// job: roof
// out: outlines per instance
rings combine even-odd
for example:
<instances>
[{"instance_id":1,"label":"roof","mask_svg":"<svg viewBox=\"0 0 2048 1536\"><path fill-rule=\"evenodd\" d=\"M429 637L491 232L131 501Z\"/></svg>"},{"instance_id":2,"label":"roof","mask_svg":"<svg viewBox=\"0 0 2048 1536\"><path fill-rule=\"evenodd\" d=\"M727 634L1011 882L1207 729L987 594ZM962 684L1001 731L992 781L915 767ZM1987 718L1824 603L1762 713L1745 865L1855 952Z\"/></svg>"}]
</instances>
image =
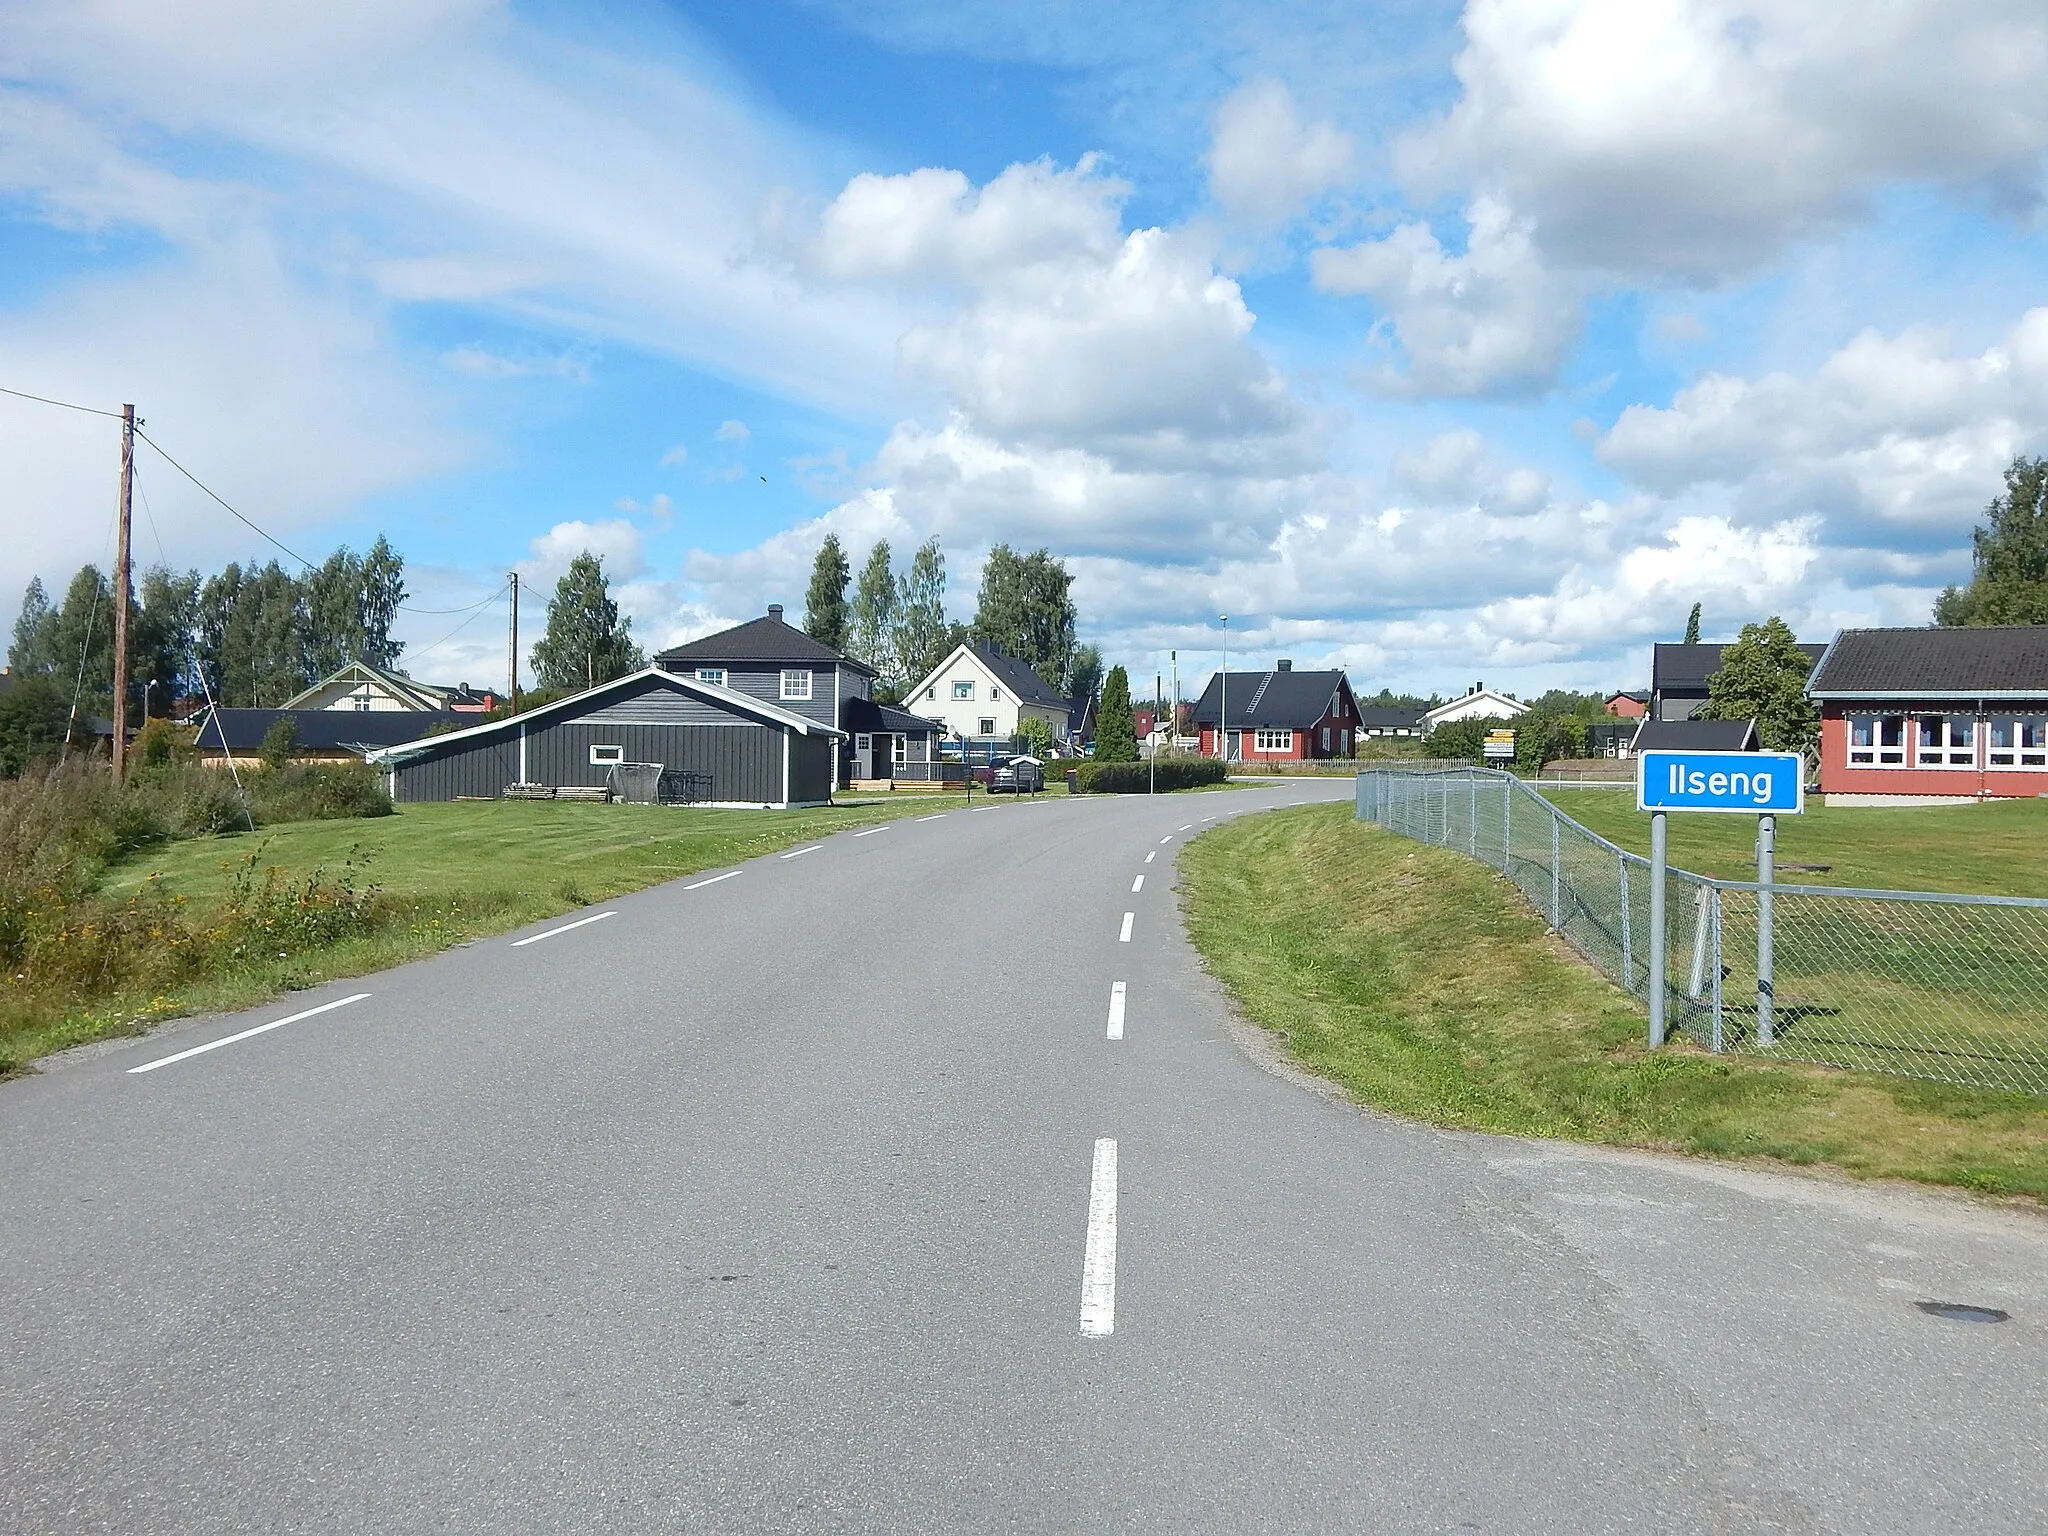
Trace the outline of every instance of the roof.
<instances>
[{"instance_id":1,"label":"roof","mask_svg":"<svg viewBox=\"0 0 2048 1536\"><path fill-rule=\"evenodd\" d=\"M420 740L390 746L369 755L374 762L399 763L424 751L448 745L510 735L533 721L570 717L601 704L603 700L648 680L794 732L844 738L848 733L748 695L655 666L649 667L517 715ZM466 716L450 715L453 720L464 720ZM363 719L377 712L363 712Z\"/></svg>"},{"instance_id":2,"label":"roof","mask_svg":"<svg viewBox=\"0 0 2048 1536\"><path fill-rule=\"evenodd\" d=\"M1310 671L1279 669L1270 671L1213 674L1193 710L1196 725L1217 725L1222 701L1218 698L1227 676L1229 717L1226 729L1306 729L1323 718L1339 688L1349 688L1345 673L1340 670Z\"/></svg>"},{"instance_id":3,"label":"roof","mask_svg":"<svg viewBox=\"0 0 2048 1536\"><path fill-rule=\"evenodd\" d=\"M1487 701L1498 707L1498 713L1491 718L1514 718L1528 712L1530 706L1494 689L1480 688L1423 712L1424 723L1433 723L1446 719L1479 701ZM1462 718L1488 718L1483 716L1462 715Z\"/></svg>"},{"instance_id":4,"label":"roof","mask_svg":"<svg viewBox=\"0 0 2048 1536\"><path fill-rule=\"evenodd\" d=\"M1710 678L1721 669L1723 652L1734 642L1690 644L1653 644L1652 671L1652 691L1660 693L1676 690L1706 694ZM1821 658L1827 646L1805 642L1798 647L1816 664Z\"/></svg>"},{"instance_id":5,"label":"roof","mask_svg":"<svg viewBox=\"0 0 2048 1536\"><path fill-rule=\"evenodd\" d=\"M447 711L431 711L211 708L194 717L198 730L196 744L204 750L238 752L259 750L268 731L283 717L293 718L298 746L304 749L362 751L418 741L436 725L461 724L469 717Z\"/></svg>"},{"instance_id":6,"label":"roof","mask_svg":"<svg viewBox=\"0 0 2048 1536\"><path fill-rule=\"evenodd\" d=\"M938 734L945 730L944 723L862 697L849 697L842 701L840 718L842 729L848 732L910 734Z\"/></svg>"},{"instance_id":7,"label":"roof","mask_svg":"<svg viewBox=\"0 0 2048 1536\"><path fill-rule=\"evenodd\" d=\"M1072 702L1044 680L1029 663L987 643L971 642L966 646L986 670L1007 687L1019 702L1070 712Z\"/></svg>"},{"instance_id":8,"label":"roof","mask_svg":"<svg viewBox=\"0 0 2048 1536\"><path fill-rule=\"evenodd\" d=\"M672 671L680 667L729 661L806 662L817 664L840 664L873 677L876 669L829 646L771 614L661 652L653 659L656 665Z\"/></svg>"},{"instance_id":9,"label":"roof","mask_svg":"<svg viewBox=\"0 0 2048 1536\"><path fill-rule=\"evenodd\" d=\"M1359 723L1362 728L1416 728L1421 725L1424 712L1420 709L1401 706L1359 706Z\"/></svg>"},{"instance_id":10,"label":"roof","mask_svg":"<svg viewBox=\"0 0 2048 1536\"><path fill-rule=\"evenodd\" d=\"M1728 721L1695 719L1660 721L1646 718L1634 736L1632 750L1638 753L1646 750L1737 751L1755 750L1757 743L1754 721Z\"/></svg>"},{"instance_id":11,"label":"roof","mask_svg":"<svg viewBox=\"0 0 2048 1536\"><path fill-rule=\"evenodd\" d=\"M418 682L402 673L378 667L363 661L353 661L286 700L279 708L285 710L294 709L311 696L336 683L353 679L376 682L402 698L409 699L418 706L429 709L441 707L456 690Z\"/></svg>"},{"instance_id":12,"label":"roof","mask_svg":"<svg viewBox=\"0 0 2048 1536\"><path fill-rule=\"evenodd\" d=\"M1809 683L1809 694L1819 699L1982 697L2048 697L2048 626L1995 626L1959 628L1901 628L1844 630L1838 634Z\"/></svg>"},{"instance_id":13,"label":"roof","mask_svg":"<svg viewBox=\"0 0 2048 1536\"><path fill-rule=\"evenodd\" d=\"M1646 691L1634 690L1620 690L1612 692L1607 696L1608 700L1623 698L1629 699L1639 703L1648 704L1651 695Z\"/></svg>"}]
</instances>

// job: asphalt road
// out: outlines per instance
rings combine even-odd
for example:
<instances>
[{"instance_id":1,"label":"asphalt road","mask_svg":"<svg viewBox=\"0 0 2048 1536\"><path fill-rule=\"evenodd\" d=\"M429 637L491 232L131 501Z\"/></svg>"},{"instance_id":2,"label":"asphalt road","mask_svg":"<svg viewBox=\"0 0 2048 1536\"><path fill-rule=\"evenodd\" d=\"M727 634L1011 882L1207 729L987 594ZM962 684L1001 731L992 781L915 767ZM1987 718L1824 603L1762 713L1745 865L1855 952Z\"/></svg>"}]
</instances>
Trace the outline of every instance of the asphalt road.
<instances>
[{"instance_id":1,"label":"asphalt road","mask_svg":"<svg viewBox=\"0 0 2048 1536\"><path fill-rule=\"evenodd\" d=\"M1174 856L1206 821L1349 790L1291 783L1207 796L1044 801L910 822L668 886L398 970L86 1053L0 1091L0 1530L53 1531L738 1531L2037 1532L2048 1525L2048 1242L2041 1223L1938 1199L1654 1158L1421 1129L1333 1102L1249 1049L1178 927ZM1915 1300L1973 1301L2013 1314L1997 1326L1935 1320ZM359 1000L180 1059L165 1059L350 996Z\"/></svg>"}]
</instances>

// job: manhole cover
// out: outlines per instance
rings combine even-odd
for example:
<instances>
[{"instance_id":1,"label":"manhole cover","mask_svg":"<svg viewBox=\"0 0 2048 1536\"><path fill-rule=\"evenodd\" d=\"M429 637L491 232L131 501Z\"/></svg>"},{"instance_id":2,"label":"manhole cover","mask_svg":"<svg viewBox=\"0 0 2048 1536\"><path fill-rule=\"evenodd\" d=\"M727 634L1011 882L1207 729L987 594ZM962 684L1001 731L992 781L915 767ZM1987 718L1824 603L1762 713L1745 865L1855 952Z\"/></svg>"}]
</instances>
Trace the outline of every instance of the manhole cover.
<instances>
[{"instance_id":1,"label":"manhole cover","mask_svg":"<svg viewBox=\"0 0 2048 1536\"><path fill-rule=\"evenodd\" d=\"M1919 1301L1914 1305L1926 1314L1946 1320L1973 1323L2001 1323L2008 1320L2009 1314L2002 1310L1968 1304L1930 1301Z\"/></svg>"}]
</instances>

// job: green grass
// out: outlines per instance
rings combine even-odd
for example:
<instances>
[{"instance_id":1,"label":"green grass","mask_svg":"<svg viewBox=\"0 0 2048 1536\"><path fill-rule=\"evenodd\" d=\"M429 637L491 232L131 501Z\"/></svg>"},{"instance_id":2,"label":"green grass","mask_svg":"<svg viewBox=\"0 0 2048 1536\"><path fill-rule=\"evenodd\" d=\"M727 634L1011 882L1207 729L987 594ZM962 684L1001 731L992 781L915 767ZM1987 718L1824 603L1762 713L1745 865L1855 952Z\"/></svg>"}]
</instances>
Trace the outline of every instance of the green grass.
<instances>
[{"instance_id":1,"label":"green grass","mask_svg":"<svg viewBox=\"0 0 2048 1536\"><path fill-rule=\"evenodd\" d=\"M370 930L321 947L248 954L232 967L158 994L136 991L8 1012L0 1037L0 1076L43 1054L192 1013L253 1006L285 992L387 968L451 946L709 868L727 865L838 832L960 805L960 798L905 794L818 809L781 812L536 802L491 802L410 805L385 818L291 823L248 834L174 842L114 866L100 884L100 897L119 904L151 884L196 914L220 902L235 867L255 855L259 870L275 869L286 882L351 869L357 885L377 887L376 921Z\"/></svg>"},{"instance_id":2,"label":"green grass","mask_svg":"<svg viewBox=\"0 0 2048 1536\"><path fill-rule=\"evenodd\" d=\"M1778 818L1777 863L1831 864L1828 872L1780 871L1785 883L2048 897L2048 800L2015 800L1947 807L1897 808L1811 806L1803 815ZM1754 880L1755 818L1748 816L1674 813L1670 818L1669 856L1674 866L1723 879ZM1548 791L1547 797L1570 817L1630 851L1648 855L1650 816L1636 810L1631 792L1603 789Z\"/></svg>"},{"instance_id":3,"label":"green grass","mask_svg":"<svg viewBox=\"0 0 2048 1536\"><path fill-rule=\"evenodd\" d=\"M1250 1020L1277 1033L1302 1065L1340 1084L1358 1101L1431 1123L1492 1131L1837 1168L1858 1177L1906 1179L2000 1194L2048 1197L2048 1099L1708 1053L1683 1045L1647 1051L1641 1006L1565 949L1504 879L1460 854L1416 844L1352 820L1348 807L1311 807L1237 820L1198 837L1181 855L1190 934L1205 960Z\"/></svg>"}]
</instances>

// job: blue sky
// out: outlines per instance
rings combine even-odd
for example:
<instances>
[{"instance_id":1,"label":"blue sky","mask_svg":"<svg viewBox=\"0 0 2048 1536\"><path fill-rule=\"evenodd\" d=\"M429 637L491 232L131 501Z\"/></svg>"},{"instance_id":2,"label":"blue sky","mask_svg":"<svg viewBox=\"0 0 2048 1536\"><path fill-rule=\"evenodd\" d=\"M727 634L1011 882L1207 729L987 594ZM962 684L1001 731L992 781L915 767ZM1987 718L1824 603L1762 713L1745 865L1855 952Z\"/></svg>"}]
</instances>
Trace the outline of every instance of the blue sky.
<instances>
[{"instance_id":1,"label":"blue sky","mask_svg":"<svg viewBox=\"0 0 2048 1536\"><path fill-rule=\"evenodd\" d=\"M1472 4L814 0L585 6L384 0L318 10L238 0L21 0L0 17L0 385L109 407L134 399L159 442L296 550L390 536L410 560L415 608L461 612L407 614L403 631L422 676L487 680L502 671L505 571L545 588L580 548L602 552L643 640L672 642L801 597L811 555L829 529L854 553L940 537L963 617L989 544L1048 545L1075 569L1084 635L1142 674L1175 648L1199 671L1230 612L1233 652L1345 664L1363 688L1632 686L1696 600L1717 634L1776 612L1816 639L1847 623L1922 622L1940 585L1966 576L1969 529L2015 453L2048 451L2048 301L2041 220L2048 23L2037 4L1899 2L1847 32L1825 0L1472 0ZM0 621L32 573L56 583L105 549L114 450L104 420L0 403ZM142 552L201 567L265 552L252 536L145 453Z\"/></svg>"}]
</instances>

